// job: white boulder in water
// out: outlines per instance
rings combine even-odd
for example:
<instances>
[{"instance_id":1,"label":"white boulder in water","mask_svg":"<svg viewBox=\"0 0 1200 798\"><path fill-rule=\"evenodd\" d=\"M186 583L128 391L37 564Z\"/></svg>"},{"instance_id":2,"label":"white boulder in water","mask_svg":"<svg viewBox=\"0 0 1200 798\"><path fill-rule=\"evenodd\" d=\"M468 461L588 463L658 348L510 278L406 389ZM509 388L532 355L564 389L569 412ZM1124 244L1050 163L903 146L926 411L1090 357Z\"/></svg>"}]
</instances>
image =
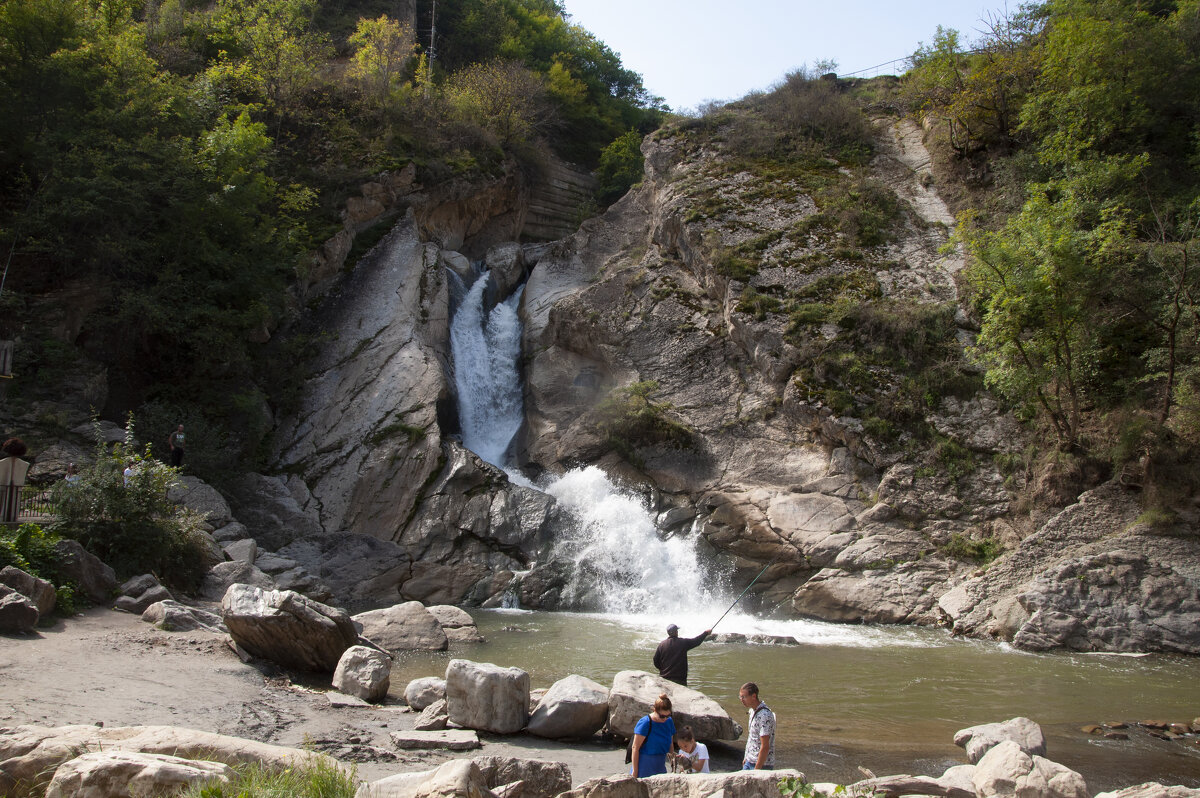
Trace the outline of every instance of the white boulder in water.
<instances>
[{"instance_id":1,"label":"white boulder in water","mask_svg":"<svg viewBox=\"0 0 1200 798\"><path fill-rule=\"evenodd\" d=\"M503 668L490 663L479 663L461 659L453 659L446 669L446 697L450 722L462 727L502 734L517 733L525 727L528 717L530 682L528 673L518 668Z\"/></svg>"},{"instance_id":2,"label":"white boulder in water","mask_svg":"<svg viewBox=\"0 0 1200 798\"><path fill-rule=\"evenodd\" d=\"M700 692L650 673L639 671L623 671L616 674L609 696L609 729L620 736L631 737L637 721L652 710L655 701L661 693L666 693L672 702L674 721L677 729L687 725L691 727L697 739L710 740L734 740L741 736L742 727L733 721L720 705Z\"/></svg>"}]
</instances>

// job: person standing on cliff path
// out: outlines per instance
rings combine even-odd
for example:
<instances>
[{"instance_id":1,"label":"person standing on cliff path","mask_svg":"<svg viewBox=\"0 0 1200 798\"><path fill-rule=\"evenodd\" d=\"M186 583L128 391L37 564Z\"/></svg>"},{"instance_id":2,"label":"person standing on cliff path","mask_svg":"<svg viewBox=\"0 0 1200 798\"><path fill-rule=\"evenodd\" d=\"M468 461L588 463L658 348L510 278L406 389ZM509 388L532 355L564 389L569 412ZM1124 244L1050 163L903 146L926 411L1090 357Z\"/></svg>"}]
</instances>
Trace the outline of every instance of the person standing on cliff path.
<instances>
[{"instance_id":1,"label":"person standing on cliff path","mask_svg":"<svg viewBox=\"0 0 1200 798\"><path fill-rule=\"evenodd\" d=\"M672 623L667 628L668 637L659 644L653 658L653 664L659 671L660 676L687 687L688 668L687 652L701 644L711 633L711 628L693 638L678 638L678 626Z\"/></svg>"},{"instance_id":2,"label":"person standing on cliff path","mask_svg":"<svg viewBox=\"0 0 1200 798\"><path fill-rule=\"evenodd\" d=\"M170 455L170 465L177 468L182 466L184 454L184 448L186 440L183 424L179 424L176 430L169 434L168 439L168 444Z\"/></svg>"},{"instance_id":3,"label":"person standing on cliff path","mask_svg":"<svg viewBox=\"0 0 1200 798\"><path fill-rule=\"evenodd\" d=\"M747 730L747 740L742 769L747 770L775 769L774 748L776 717L766 704L759 697L759 688L755 682L746 682L739 691L739 700L750 711L750 719Z\"/></svg>"}]
</instances>

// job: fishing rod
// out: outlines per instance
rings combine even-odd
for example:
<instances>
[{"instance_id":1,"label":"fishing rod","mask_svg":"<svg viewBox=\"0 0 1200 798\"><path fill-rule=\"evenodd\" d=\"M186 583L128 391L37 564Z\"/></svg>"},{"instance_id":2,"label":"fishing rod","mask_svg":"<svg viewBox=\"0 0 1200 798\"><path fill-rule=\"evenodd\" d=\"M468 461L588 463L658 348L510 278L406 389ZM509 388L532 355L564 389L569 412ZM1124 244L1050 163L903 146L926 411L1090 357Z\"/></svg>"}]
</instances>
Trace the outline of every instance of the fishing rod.
<instances>
[{"instance_id":1,"label":"fishing rod","mask_svg":"<svg viewBox=\"0 0 1200 798\"><path fill-rule=\"evenodd\" d=\"M742 592L712 626L710 630L715 628L759 579L766 571L773 564L782 556L782 552L763 567L756 577L750 582Z\"/></svg>"}]
</instances>

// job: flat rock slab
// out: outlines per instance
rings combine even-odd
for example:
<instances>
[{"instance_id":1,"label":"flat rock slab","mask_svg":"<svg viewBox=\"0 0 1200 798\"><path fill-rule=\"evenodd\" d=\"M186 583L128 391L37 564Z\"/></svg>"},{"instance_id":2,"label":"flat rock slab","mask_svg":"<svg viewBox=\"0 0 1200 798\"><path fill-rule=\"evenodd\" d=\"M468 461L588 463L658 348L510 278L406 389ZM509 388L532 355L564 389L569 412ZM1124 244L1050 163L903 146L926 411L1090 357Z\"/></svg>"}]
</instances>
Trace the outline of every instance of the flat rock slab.
<instances>
[{"instance_id":1,"label":"flat rock slab","mask_svg":"<svg viewBox=\"0 0 1200 798\"><path fill-rule=\"evenodd\" d=\"M475 731L465 730L416 731L395 731L389 735L393 743L397 748L408 750L412 749L433 750L442 749L455 751L470 750L481 747L481 743Z\"/></svg>"},{"instance_id":2,"label":"flat rock slab","mask_svg":"<svg viewBox=\"0 0 1200 798\"><path fill-rule=\"evenodd\" d=\"M374 707L375 705L355 696L350 695L338 692L327 692L325 694L329 704L334 707L354 707L358 708L367 707Z\"/></svg>"}]
</instances>

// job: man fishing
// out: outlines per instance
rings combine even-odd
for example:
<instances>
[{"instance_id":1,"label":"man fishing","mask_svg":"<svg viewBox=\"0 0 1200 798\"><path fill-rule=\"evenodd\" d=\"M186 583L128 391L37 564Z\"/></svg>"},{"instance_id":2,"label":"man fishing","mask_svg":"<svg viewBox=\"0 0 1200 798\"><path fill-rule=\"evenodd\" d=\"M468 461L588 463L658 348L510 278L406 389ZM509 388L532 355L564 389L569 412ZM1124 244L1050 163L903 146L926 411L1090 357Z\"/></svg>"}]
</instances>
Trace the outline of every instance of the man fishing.
<instances>
[{"instance_id":1,"label":"man fishing","mask_svg":"<svg viewBox=\"0 0 1200 798\"><path fill-rule=\"evenodd\" d=\"M678 638L678 626L672 623L667 628L668 637L659 644L653 658L653 664L659 671L659 675L674 682L686 686L688 670L687 652L701 644L711 633L711 628L693 638Z\"/></svg>"}]
</instances>

